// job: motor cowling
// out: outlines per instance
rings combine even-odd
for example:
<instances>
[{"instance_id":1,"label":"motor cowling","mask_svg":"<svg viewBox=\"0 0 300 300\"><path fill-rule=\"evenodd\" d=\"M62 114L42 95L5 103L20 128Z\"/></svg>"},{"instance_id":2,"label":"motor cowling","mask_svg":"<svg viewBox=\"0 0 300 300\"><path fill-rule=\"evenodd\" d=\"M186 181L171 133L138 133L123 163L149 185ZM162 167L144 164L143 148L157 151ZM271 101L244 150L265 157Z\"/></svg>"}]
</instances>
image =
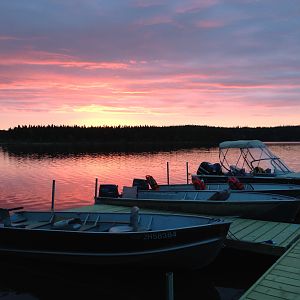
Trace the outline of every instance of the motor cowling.
<instances>
[{"instance_id":1,"label":"motor cowling","mask_svg":"<svg viewBox=\"0 0 300 300\"><path fill-rule=\"evenodd\" d=\"M118 185L112 184L101 184L99 187L99 197L109 197L116 198L120 196L118 189Z\"/></svg>"},{"instance_id":2,"label":"motor cowling","mask_svg":"<svg viewBox=\"0 0 300 300\"><path fill-rule=\"evenodd\" d=\"M214 163L214 164L207 162L202 162L199 167L197 171L197 175L223 175L221 165L218 163Z\"/></svg>"},{"instance_id":3,"label":"motor cowling","mask_svg":"<svg viewBox=\"0 0 300 300\"><path fill-rule=\"evenodd\" d=\"M145 179L140 179L137 178L133 179L133 181L132 186L136 186L137 188L137 190L149 190L149 184L147 180Z\"/></svg>"}]
</instances>

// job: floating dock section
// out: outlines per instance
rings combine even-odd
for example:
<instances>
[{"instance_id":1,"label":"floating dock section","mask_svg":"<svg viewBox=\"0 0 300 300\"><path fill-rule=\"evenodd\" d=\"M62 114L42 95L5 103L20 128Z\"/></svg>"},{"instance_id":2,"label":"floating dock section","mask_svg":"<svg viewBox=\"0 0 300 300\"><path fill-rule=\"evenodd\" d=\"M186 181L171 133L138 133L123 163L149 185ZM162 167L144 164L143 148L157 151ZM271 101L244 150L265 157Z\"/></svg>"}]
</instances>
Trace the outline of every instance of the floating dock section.
<instances>
[{"instance_id":1,"label":"floating dock section","mask_svg":"<svg viewBox=\"0 0 300 300\"><path fill-rule=\"evenodd\" d=\"M260 279L239 299L245 300L247 299L256 300L263 300L276 299L280 300L293 299L300 299L300 241L297 241L284 255L280 257L274 265L262 275Z\"/></svg>"}]
</instances>

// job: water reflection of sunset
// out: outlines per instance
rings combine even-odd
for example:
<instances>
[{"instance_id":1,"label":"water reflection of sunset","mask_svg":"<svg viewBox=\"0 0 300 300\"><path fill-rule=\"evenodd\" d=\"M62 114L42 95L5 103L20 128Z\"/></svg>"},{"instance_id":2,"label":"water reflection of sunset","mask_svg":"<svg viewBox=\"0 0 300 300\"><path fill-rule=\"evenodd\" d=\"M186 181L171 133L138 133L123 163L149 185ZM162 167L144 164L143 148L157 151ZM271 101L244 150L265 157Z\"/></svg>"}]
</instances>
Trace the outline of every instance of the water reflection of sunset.
<instances>
[{"instance_id":1,"label":"water reflection of sunset","mask_svg":"<svg viewBox=\"0 0 300 300\"><path fill-rule=\"evenodd\" d=\"M100 184L117 184L121 193L123 186L131 186L133 178L144 178L148 174L153 176L159 184L167 184L167 163L169 161L170 183L186 183L186 162L188 162L189 172L194 173L202 161L218 162L218 148L203 149L181 150L177 151L150 153L131 153L64 155L46 155L42 156L21 154L17 155L6 152L0 151L0 192L1 206L6 207L23 206L27 209L49 209L51 205L51 194L52 180L56 179L56 208L61 209L78 206L93 204L95 180L97 177ZM277 145L271 144L270 149L285 161L293 170L300 170L299 144L287 144Z\"/></svg>"}]
</instances>

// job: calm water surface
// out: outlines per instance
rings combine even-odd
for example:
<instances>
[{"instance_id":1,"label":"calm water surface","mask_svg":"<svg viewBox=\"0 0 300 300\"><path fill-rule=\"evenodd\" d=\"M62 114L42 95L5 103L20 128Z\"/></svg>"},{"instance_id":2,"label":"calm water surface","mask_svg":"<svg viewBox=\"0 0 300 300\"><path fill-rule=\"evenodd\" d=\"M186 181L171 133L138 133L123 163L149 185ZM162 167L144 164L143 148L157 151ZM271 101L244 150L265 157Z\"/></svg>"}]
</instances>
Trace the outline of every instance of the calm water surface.
<instances>
[{"instance_id":1,"label":"calm water surface","mask_svg":"<svg viewBox=\"0 0 300 300\"><path fill-rule=\"evenodd\" d=\"M64 209L93 204L95 177L102 183L111 183L118 184L121 192L123 186L131 186L133 178L144 178L149 173L161 184L167 183L167 161L170 168L170 183L186 183L186 161L188 164L190 173L195 173L201 161L218 162L218 148L184 150L153 153L102 153L62 154L57 153L39 154L29 154L4 150L0 146L0 206L6 208L22 206L26 209L41 210L51 208L51 196L52 180L56 179L56 190L55 205L56 209ZM29 265L25 262L5 262L1 262L2 270L0 277L0 298L5 299L92 299L165 299L164 274L151 274L147 272L130 276L119 272L113 273L107 276L100 270L78 270L56 266L45 266ZM256 281L259 276L273 263L269 258L253 257L241 257L241 254L222 254L207 270L188 274L175 274L175 299L218 299L227 300L238 299L243 292ZM269 144L271 151L284 160L288 166L296 171L300 171L300 144Z\"/></svg>"},{"instance_id":2,"label":"calm water surface","mask_svg":"<svg viewBox=\"0 0 300 300\"><path fill-rule=\"evenodd\" d=\"M167 183L167 162L169 162L170 178L170 183L186 183L186 161L190 173L195 173L201 161L218 162L218 148L183 150L167 152L149 153L141 153L71 154L32 154L7 152L0 148L0 206L7 207L24 206L25 209L49 209L51 205L51 198L52 180L56 180L55 207L59 209L64 209L86 205L93 204L95 178L99 179L99 183L109 183L118 184L121 193L123 186L131 186L133 178L144 178L148 174L152 175L159 184ZM280 157L294 170L300 170L300 143L296 144L271 144L269 147L273 153Z\"/></svg>"}]
</instances>

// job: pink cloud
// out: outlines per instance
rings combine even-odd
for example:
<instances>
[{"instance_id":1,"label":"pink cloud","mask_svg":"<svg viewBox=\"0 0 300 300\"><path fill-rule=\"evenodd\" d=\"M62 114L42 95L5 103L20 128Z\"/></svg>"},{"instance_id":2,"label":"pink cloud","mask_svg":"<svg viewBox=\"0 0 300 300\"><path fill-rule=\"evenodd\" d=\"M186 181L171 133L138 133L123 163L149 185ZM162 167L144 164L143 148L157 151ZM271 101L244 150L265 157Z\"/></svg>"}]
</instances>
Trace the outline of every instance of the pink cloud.
<instances>
[{"instance_id":1,"label":"pink cloud","mask_svg":"<svg viewBox=\"0 0 300 300\"><path fill-rule=\"evenodd\" d=\"M13 36L0 36L0 41L5 41L14 40L18 40L20 39Z\"/></svg>"},{"instance_id":2,"label":"pink cloud","mask_svg":"<svg viewBox=\"0 0 300 300\"><path fill-rule=\"evenodd\" d=\"M59 53L55 53L42 51L27 51L20 53L14 53L14 55L7 54L3 55L4 54L0 55L0 65L8 66L19 65L27 65L50 66L55 66L65 68L80 68L93 70L94 69L113 69L111 70L120 69L126 69L129 65L125 63L117 62L99 61L101 62L93 61L85 61L73 56L63 54Z\"/></svg>"},{"instance_id":3,"label":"pink cloud","mask_svg":"<svg viewBox=\"0 0 300 300\"><path fill-rule=\"evenodd\" d=\"M196 27L208 29L210 29L224 27L225 23L221 21L213 20L202 20L197 22L196 23Z\"/></svg>"},{"instance_id":4,"label":"pink cloud","mask_svg":"<svg viewBox=\"0 0 300 300\"><path fill-rule=\"evenodd\" d=\"M177 4L176 11L178 13L189 13L201 10L205 8L213 6L219 3L219 0L204 0L200 1L196 0L189 0L187 1L182 1L178 6Z\"/></svg>"}]
</instances>

